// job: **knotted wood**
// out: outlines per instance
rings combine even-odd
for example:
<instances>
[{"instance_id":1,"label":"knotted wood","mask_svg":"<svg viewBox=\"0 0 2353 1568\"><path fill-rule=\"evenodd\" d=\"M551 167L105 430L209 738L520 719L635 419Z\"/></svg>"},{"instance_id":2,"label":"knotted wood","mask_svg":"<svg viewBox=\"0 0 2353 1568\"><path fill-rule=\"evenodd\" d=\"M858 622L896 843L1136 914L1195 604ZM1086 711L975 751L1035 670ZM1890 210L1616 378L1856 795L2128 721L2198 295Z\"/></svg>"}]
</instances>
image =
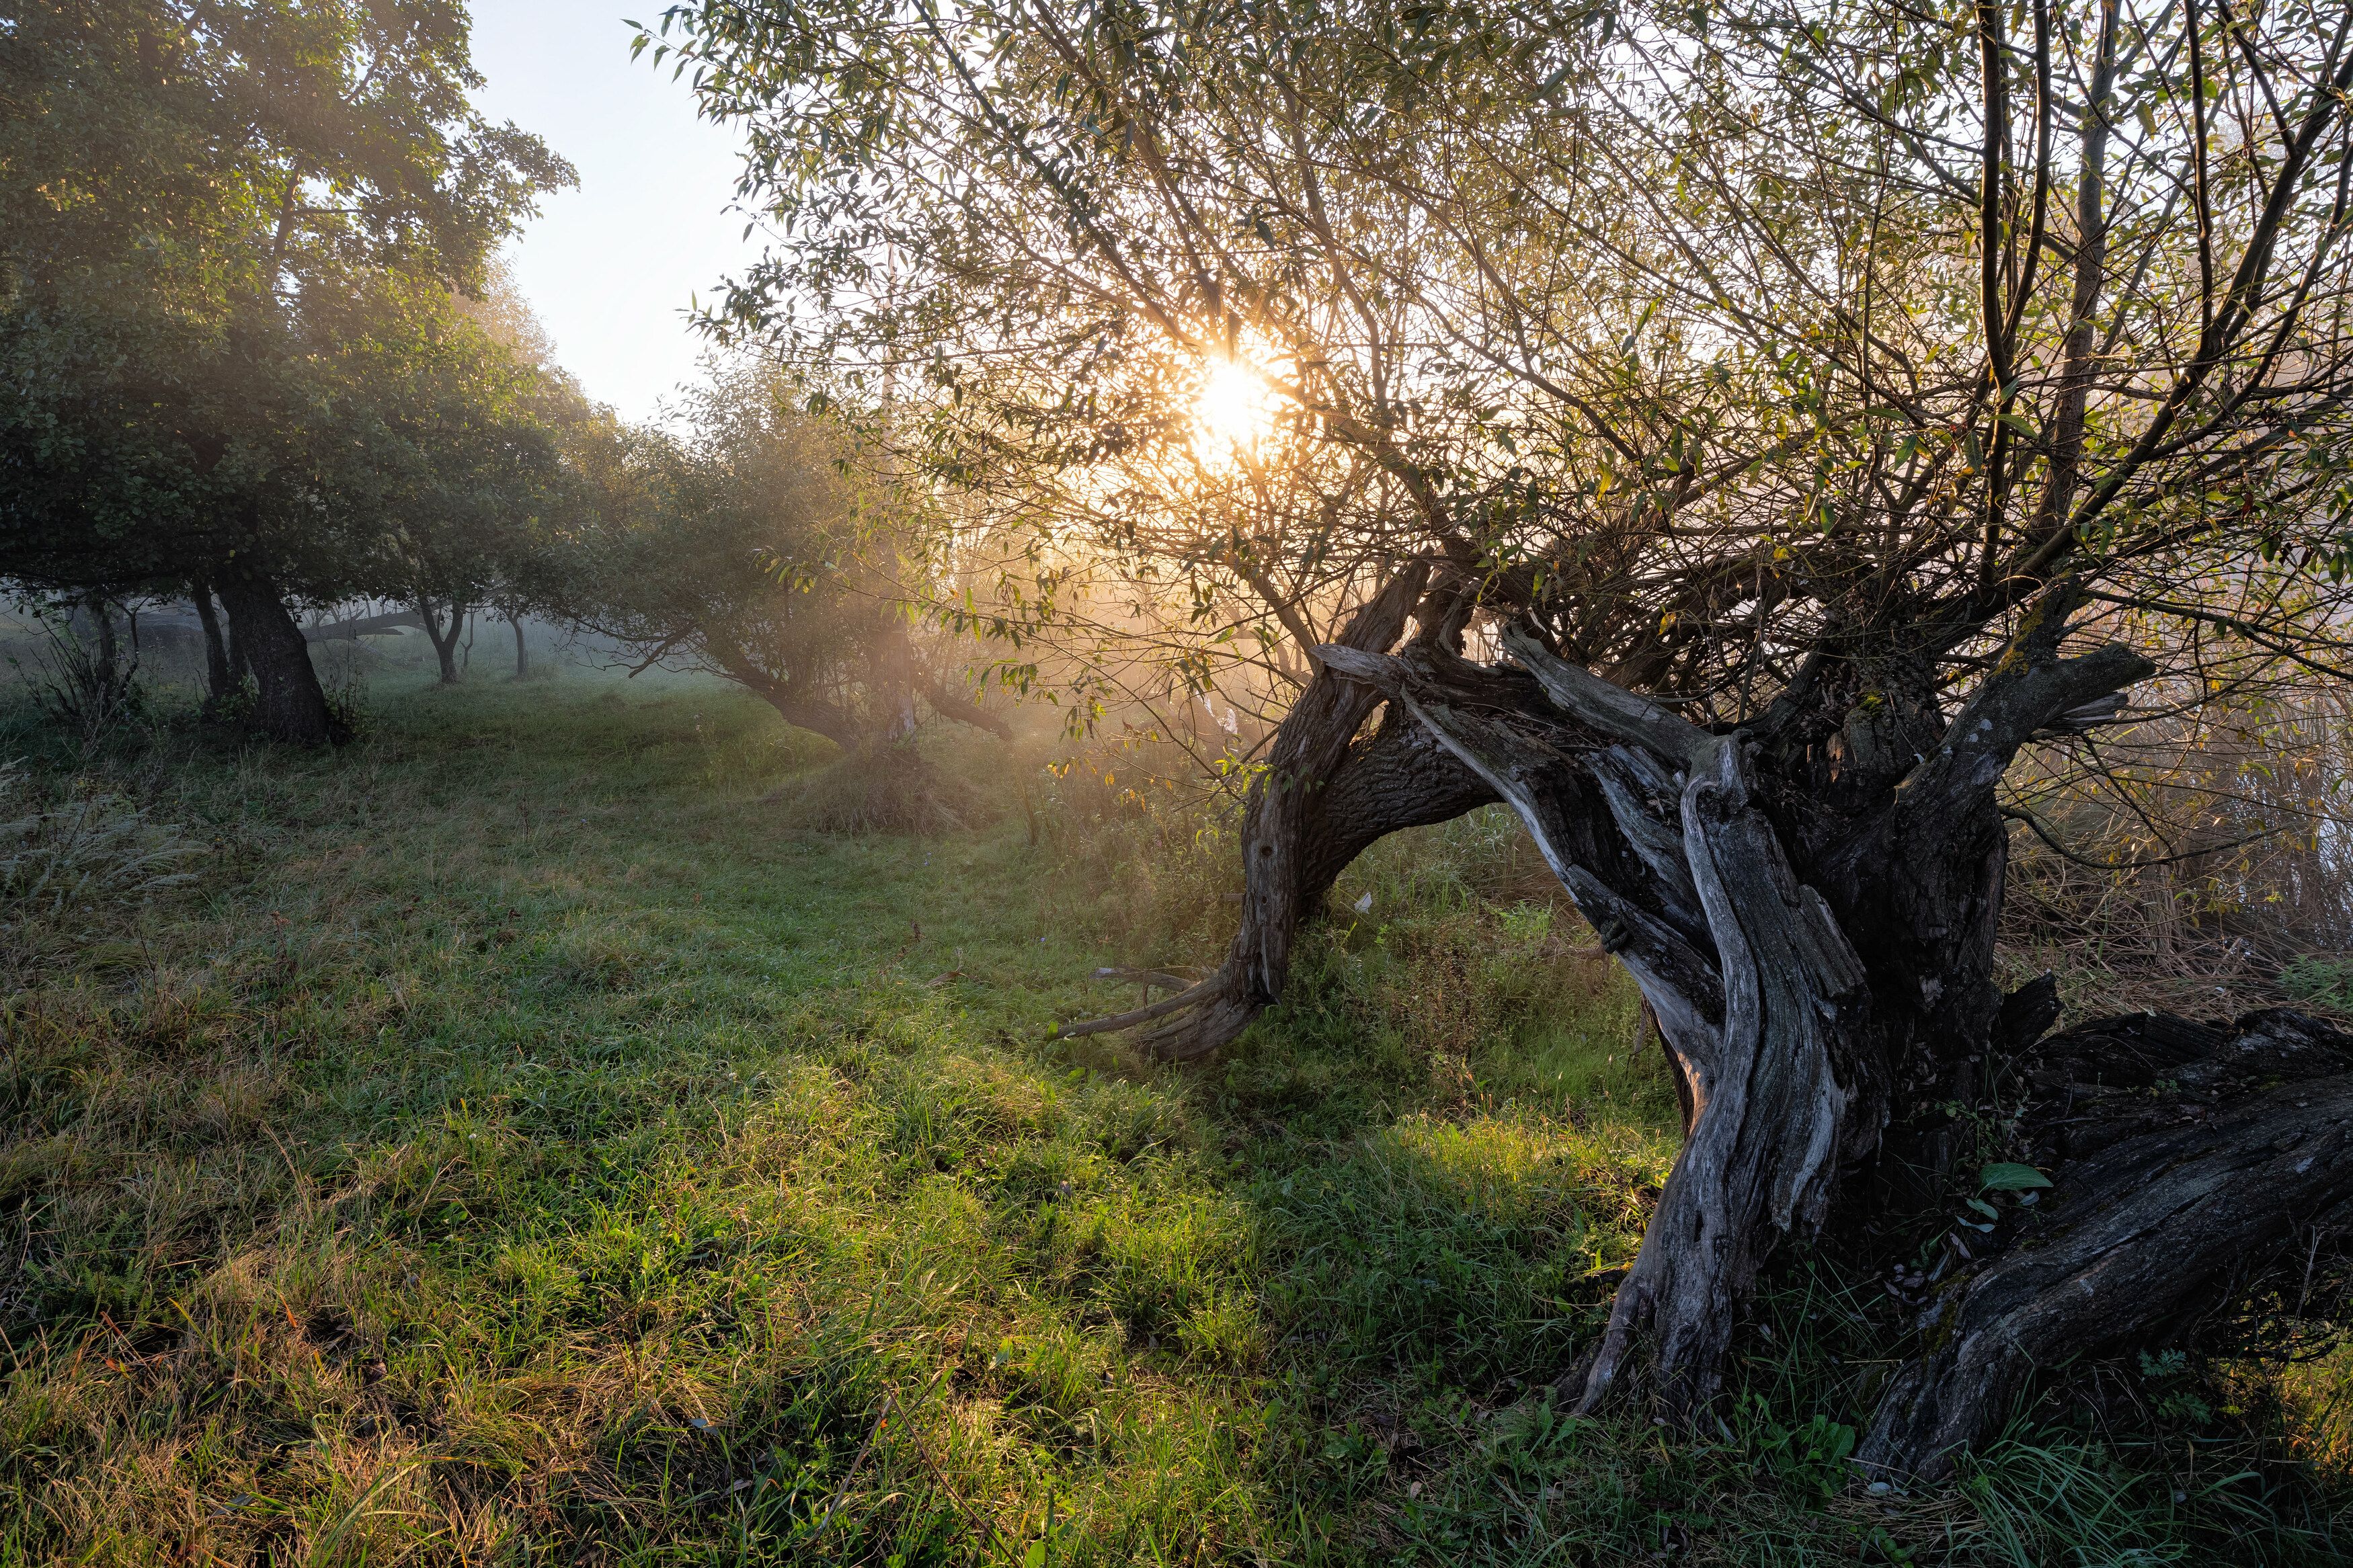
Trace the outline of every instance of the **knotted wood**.
<instances>
[{"instance_id":1,"label":"knotted wood","mask_svg":"<svg viewBox=\"0 0 2353 1568\"><path fill-rule=\"evenodd\" d=\"M1804 704L1777 705L1755 733L1705 729L1557 657L1530 627L1507 626L1501 640L1518 668L1482 669L1422 648L1390 657L1341 647L1319 650L1326 668L1359 679L1424 725L1516 812L1581 911L1639 983L1684 1081L1688 1133L1637 1256L1617 1294L1582 1393L1587 1410L1631 1384L1673 1423L1692 1425L1716 1398L1741 1305L1776 1247L1820 1235L1833 1206L1891 1135L1905 1183L1876 1182L1876 1192L1934 1185L1955 1149L1946 1102L1975 1103L2000 1002L1990 971L2006 843L1992 791L2017 749L2040 730L2080 713L2149 667L2126 648L2060 658L2075 590L2062 584L2027 616L2008 651L1951 724L1924 699L1903 710L1850 682L1845 721L1823 733L1841 736L1825 789L1821 746L1790 742Z\"/></svg>"}]
</instances>

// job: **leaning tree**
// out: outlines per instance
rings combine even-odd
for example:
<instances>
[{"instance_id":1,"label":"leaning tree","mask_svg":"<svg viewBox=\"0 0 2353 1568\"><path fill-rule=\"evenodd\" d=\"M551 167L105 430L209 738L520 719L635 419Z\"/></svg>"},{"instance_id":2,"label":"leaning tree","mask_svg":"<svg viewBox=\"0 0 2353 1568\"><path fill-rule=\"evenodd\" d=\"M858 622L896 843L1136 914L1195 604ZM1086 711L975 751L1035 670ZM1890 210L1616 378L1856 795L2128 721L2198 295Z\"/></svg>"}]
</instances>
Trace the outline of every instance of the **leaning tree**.
<instances>
[{"instance_id":1,"label":"leaning tree","mask_svg":"<svg viewBox=\"0 0 2353 1568\"><path fill-rule=\"evenodd\" d=\"M1583 1384L1587 1405L1631 1385L1687 1423L1720 1391L1740 1304L1773 1248L1838 1226L1920 1238L1962 1168L2021 1153L2060 1166L2058 1199L1973 1240L1924 1300L1916 1359L1890 1389L1863 1453L1890 1471L1934 1474L1995 1420L2034 1363L2163 1333L2298 1226L2353 1198L2352 1079L2338 1041L2277 1018L2223 1032L2152 1024L2045 1036L2058 1009L2047 984L2004 995L1994 976L2013 760L2114 721L2168 648L2195 644L2333 670L2348 510L2353 16L2336 5L2064 0L1920 7L1751 0L1725 6L1414 5L676 5L649 44L690 60L708 109L748 127L752 195L782 237L713 320L785 353L839 405L889 403L908 460L1066 548L1073 529L1292 638L1313 661L1261 762L1240 838L1248 891L1229 956L1203 984L1113 1020L1163 1058L1214 1051L1280 995L1296 931L1353 857L1388 832L1506 802L1655 1012L1683 1092L1687 1138ZM1206 529L1198 500L1134 482L1201 432L1189 390L1238 366L1264 386L1271 409Z\"/></svg>"},{"instance_id":2,"label":"leaning tree","mask_svg":"<svg viewBox=\"0 0 2353 1568\"><path fill-rule=\"evenodd\" d=\"M908 510L885 486L859 481L836 427L795 407L771 371L749 361L713 364L710 381L681 396L679 430L588 421L572 431L574 470L583 480L573 519L541 589L543 604L574 623L615 639L638 669L662 663L699 669L734 683L769 704L785 720L853 752L907 739L917 723L919 700L938 714L1006 737L1007 721L976 700L955 658L967 646L952 637L921 637L917 607L929 584Z\"/></svg>"}]
</instances>

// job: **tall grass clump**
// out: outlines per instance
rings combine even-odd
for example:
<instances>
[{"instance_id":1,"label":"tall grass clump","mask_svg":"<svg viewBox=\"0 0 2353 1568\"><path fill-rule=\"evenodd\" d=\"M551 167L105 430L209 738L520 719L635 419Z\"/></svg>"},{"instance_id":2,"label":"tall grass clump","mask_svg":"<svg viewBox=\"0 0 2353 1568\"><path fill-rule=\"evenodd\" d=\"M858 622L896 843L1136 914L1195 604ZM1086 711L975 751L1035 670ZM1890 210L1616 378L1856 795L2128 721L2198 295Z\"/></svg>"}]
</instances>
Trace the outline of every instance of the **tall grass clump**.
<instances>
[{"instance_id":1,"label":"tall grass clump","mask_svg":"<svg viewBox=\"0 0 2353 1568\"><path fill-rule=\"evenodd\" d=\"M789 821L817 833L852 836L894 834L932 837L961 830L979 820L987 805L984 795L956 771L935 761L913 737L878 742L845 750L838 759L774 790L771 797L786 805Z\"/></svg>"},{"instance_id":2,"label":"tall grass clump","mask_svg":"<svg viewBox=\"0 0 2353 1568\"><path fill-rule=\"evenodd\" d=\"M32 618L39 638L29 668L13 652L7 659L32 706L46 720L79 744L85 755L150 715L150 697L140 677L140 660L135 651L125 658L115 646L111 626L103 628L104 639L95 644L85 640L70 624L61 630L54 616L44 613Z\"/></svg>"},{"instance_id":3,"label":"tall grass clump","mask_svg":"<svg viewBox=\"0 0 2353 1568\"><path fill-rule=\"evenodd\" d=\"M0 933L28 948L37 931L72 936L94 922L196 880L193 867L206 848L178 825L156 821L146 808L93 780L69 784L62 799L43 804L19 761L0 762Z\"/></svg>"}]
</instances>

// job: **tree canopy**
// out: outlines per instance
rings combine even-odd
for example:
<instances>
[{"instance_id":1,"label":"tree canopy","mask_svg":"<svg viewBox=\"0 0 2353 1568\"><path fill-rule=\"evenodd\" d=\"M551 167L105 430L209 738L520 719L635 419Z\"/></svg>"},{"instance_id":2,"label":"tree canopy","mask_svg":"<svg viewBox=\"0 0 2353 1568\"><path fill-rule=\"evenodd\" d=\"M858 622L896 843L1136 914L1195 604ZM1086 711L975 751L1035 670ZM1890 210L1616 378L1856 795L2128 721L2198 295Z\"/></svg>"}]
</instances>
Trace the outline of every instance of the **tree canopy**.
<instances>
[{"instance_id":1,"label":"tree canopy","mask_svg":"<svg viewBox=\"0 0 2353 1568\"><path fill-rule=\"evenodd\" d=\"M2023 752L2059 753L2122 714L2139 683L2194 704L2282 668L2337 671L2351 538L2353 26L2340 7L2090 0L1943 5L1357 4L809 5L776 9L704 0L672 5L645 44L691 69L709 112L744 126L754 150L744 187L777 237L714 315L984 516L997 554L997 630L1089 636L1078 593L1092 573L1196 682L1241 664L1283 698L1240 835L1248 890L1227 963L1198 986L1082 1029L1135 1028L1152 1053L1190 1058L1228 1043L1282 992L1293 933L1354 855L1386 834L1498 799L1514 808L1603 942L1641 982L1682 1088L1688 1138L1585 1383L1588 1407L1638 1384L1672 1422L1701 1422L1719 1389L1738 1305L1781 1237L1820 1238L1837 1215L1864 1254L1918 1233L2018 1072L2113 1074L2151 1041L2035 1058L2056 994L1996 984L1993 950L2009 849L2000 784ZM2084 1154L2056 1229L1965 1274L1919 1371L1894 1384L1862 1453L1890 1474L1933 1473L1989 1428L2034 1361L2148 1333L2285 1234L2267 1215L2342 1202L2353 1172L2337 1155L2257 1174L2229 1141L2163 1148L2120 1136L2114 1156ZM2233 1113L2275 1149L2337 1136L2308 1098L2231 1079Z\"/></svg>"},{"instance_id":2,"label":"tree canopy","mask_svg":"<svg viewBox=\"0 0 2353 1568\"><path fill-rule=\"evenodd\" d=\"M513 385L484 366L452 297L482 287L486 259L543 189L570 181L571 170L531 135L484 121L471 106L467 13L456 0L108 0L22 7L0 44L0 571L31 586L117 593L213 581L236 618L268 621L247 640L280 656L256 664L273 728L290 738L322 738L326 716L282 607L287 594L331 597L369 585L388 554L388 510L409 509L388 487L414 480L440 506L513 460L464 437L512 413ZM434 427L431 475L395 450L400 431ZM457 397L471 405L442 441Z\"/></svg>"},{"instance_id":3,"label":"tree canopy","mask_svg":"<svg viewBox=\"0 0 2353 1568\"><path fill-rule=\"evenodd\" d=\"M1365 596L1397 563L1429 553L1488 604L1535 607L1563 650L1614 677L1730 718L1758 711L1816 652L1875 649L1953 658L2061 570L2092 574L2110 596L2300 641L2346 560L2345 47L2330 7L2130 13L2116 5L2035 6L2017 35L2004 8L1344 6L805 6L776 14L719 3L672 7L659 38L692 64L711 110L743 121L782 241L730 294L723 319L782 348L821 389L872 405L886 376L908 438L945 479L993 493L1009 515L1090 519L1106 539L1268 624ZM1208 486L1136 471L1203 446L1197 394L1230 360L1266 384L1271 412L1257 448ZM2225 607L2179 588L2223 561L2233 577Z\"/></svg>"}]
</instances>

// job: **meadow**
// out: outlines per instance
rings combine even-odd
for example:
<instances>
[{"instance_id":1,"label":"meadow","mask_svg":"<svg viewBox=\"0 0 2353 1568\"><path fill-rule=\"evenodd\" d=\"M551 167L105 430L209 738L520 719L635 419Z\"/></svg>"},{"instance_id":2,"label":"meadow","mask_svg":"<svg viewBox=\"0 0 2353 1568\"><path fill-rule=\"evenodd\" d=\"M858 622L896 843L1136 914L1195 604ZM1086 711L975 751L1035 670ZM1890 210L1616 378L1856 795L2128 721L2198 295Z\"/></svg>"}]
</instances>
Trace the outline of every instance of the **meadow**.
<instances>
[{"instance_id":1,"label":"meadow","mask_svg":"<svg viewBox=\"0 0 2353 1568\"><path fill-rule=\"evenodd\" d=\"M2158 1359L2084 1373L2031 1409L1952 1487L1915 1496L1858 1487L1842 1461L1882 1367L1867 1360L1878 1294L1802 1257L1784 1260L1715 1432L1674 1440L1632 1416L1572 1417L1555 1387L1591 1339L1676 1145L1672 1094L1642 1045L1635 995L1493 812L1391 841L1347 873L1283 1007L1209 1067L1154 1069L1053 1026L1136 997L1093 969L1212 958L1229 892L1216 816L1136 802L1039 741L937 745L934 765L967 784L957 826L930 836L823 831L829 749L715 682L567 668L553 680L437 688L397 668L371 677L354 744L311 755L253 745L168 697L132 731L90 745L10 708L0 1089L0 1564L51 1563L2284 1563L2336 1561L2342 1495L2284 1384Z\"/></svg>"}]
</instances>

